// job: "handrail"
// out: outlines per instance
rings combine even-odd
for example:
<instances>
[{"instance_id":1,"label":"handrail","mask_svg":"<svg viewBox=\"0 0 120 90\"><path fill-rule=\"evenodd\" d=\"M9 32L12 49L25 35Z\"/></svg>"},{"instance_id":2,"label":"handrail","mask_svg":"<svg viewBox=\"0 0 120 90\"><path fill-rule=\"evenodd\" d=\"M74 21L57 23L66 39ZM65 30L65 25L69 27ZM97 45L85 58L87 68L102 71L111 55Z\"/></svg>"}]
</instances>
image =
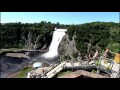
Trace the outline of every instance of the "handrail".
<instances>
[{"instance_id":1,"label":"handrail","mask_svg":"<svg viewBox=\"0 0 120 90\"><path fill-rule=\"evenodd\" d=\"M52 68L48 71L46 73L46 74L56 67L56 66L60 65L59 64L55 66L56 63L60 61L60 60L59 58L56 62L50 65ZM48 68L49 68L48 66L47 70Z\"/></svg>"},{"instance_id":2,"label":"handrail","mask_svg":"<svg viewBox=\"0 0 120 90\"><path fill-rule=\"evenodd\" d=\"M66 62L64 62L60 64L54 68L47 73L46 73L47 76L46 76L46 78L53 77L55 74L57 74L59 71L57 71L58 72L54 71L53 71L58 69L59 70L59 68L62 68L60 71L64 68L64 65ZM54 75L52 75L53 73ZM50 76L51 74L52 76ZM63 65L61 66L61 65ZM54 73L54 72L56 72Z\"/></svg>"},{"instance_id":3,"label":"handrail","mask_svg":"<svg viewBox=\"0 0 120 90\"><path fill-rule=\"evenodd\" d=\"M81 61L86 60L90 60L88 59L76 60L76 58L73 58L70 54L71 60L65 60L65 62L71 62L72 68L76 67L75 66L74 63L77 62L79 62L79 65L83 65L81 63ZM60 60L62 59L58 59L58 60L51 64L49 65L52 66L50 70L49 71L48 70L46 74L50 72L52 70L59 65L60 65L61 62L64 62ZM102 58L103 58L107 59L110 63L114 60L113 59L107 58L102 55L98 57L98 63L100 63L101 62ZM100 66L100 64L97 66L96 65L97 69L100 69L101 64ZM114 53L116 52L111 52ZM55 65L56 64L58 65ZM86 63L86 65L87 65L87 64ZM49 67L48 66L48 68L49 68Z\"/></svg>"}]
</instances>

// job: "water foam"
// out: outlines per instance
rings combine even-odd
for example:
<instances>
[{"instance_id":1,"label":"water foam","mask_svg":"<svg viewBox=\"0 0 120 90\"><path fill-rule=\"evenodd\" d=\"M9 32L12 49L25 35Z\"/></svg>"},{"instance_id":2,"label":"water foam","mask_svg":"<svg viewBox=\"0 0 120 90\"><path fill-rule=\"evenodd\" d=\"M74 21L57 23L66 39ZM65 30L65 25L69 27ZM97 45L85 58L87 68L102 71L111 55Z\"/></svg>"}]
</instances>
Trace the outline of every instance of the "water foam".
<instances>
[{"instance_id":1,"label":"water foam","mask_svg":"<svg viewBox=\"0 0 120 90\"><path fill-rule=\"evenodd\" d=\"M53 33L52 41L50 45L49 50L48 52L42 55L42 57L47 58L53 58L57 56L58 56L58 47L60 43L62 40L63 36L64 36L66 31L68 30L66 29L59 29L55 28L55 31Z\"/></svg>"}]
</instances>

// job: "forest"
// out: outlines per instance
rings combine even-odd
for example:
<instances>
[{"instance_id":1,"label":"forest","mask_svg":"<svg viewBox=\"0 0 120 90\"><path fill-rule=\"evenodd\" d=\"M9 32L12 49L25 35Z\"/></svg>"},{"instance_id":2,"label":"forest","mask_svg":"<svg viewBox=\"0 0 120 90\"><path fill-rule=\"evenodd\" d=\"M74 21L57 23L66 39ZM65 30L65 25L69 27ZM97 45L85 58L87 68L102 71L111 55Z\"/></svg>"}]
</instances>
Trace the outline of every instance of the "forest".
<instances>
[{"instance_id":1,"label":"forest","mask_svg":"<svg viewBox=\"0 0 120 90\"><path fill-rule=\"evenodd\" d=\"M54 23L43 21L39 22L41 23L23 23L19 22L13 23L0 23L1 30L0 37L0 49L18 48L21 49L23 48L28 49L33 49L35 44L37 45L36 49L40 49L44 47L46 49L48 48L52 39L52 34L54 30L55 27L60 28L65 28L69 30L67 32L69 36L69 40L75 39L76 46L77 50L81 53L87 53L91 51L95 51L97 47L98 48L102 50L105 50L106 47L110 48L112 52L118 52L120 49L120 45L119 47L120 41L120 25L119 23L109 22L94 22L81 24L75 25L66 25L58 23ZM75 36L74 37L74 38L71 37Z\"/></svg>"}]
</instances>

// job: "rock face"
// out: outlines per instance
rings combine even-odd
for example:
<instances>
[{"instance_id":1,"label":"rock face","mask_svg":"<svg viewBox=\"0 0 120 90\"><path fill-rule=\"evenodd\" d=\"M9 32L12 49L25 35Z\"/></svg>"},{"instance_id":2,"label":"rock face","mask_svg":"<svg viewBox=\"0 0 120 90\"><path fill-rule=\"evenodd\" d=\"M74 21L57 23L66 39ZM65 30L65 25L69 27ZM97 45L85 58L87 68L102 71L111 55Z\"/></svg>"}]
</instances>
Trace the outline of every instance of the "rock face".
<instances>
[{"instance_id":1,"label":"rock face","mask_svg":"<svg viewBox=\"0 0 120 90\"><path fill-rule=\"evenodd\" d=\"M24 58L29 58L26 54L20 53L8 53L5 55L11 57Z\"/></svg>"},{"instance_id":2,"label":"rock face","mask_svg":"<svg viewBox=\"0 0 120 90\"><path fill-rule=\"evenodd\" d=\"M25 52L28 52L26 51L15 51L17 52L11 51L12 52L8 51L9 52L6 52L2 54L0 54L0 77L2 78L6 78L11 75L19 71L20 71L27 66L32 63L36 61L33 61L34 58L40 54L41 53L35 52L31 52L30 56L26 56ZM46 65L45 63L44 66Z\"/></svg>"},{"instance_id":3,"label":"rock face","mask_svg":"<svg viewBox=\"0 0 120 90\"><path fill-rule=\"evenodd\" d=\"M21 70L28 64L29 60L26 58L20 57L22 58L16 57L14 57L2 55L1 57L0 55L1 60L0 61L1 68L0 69L0 76L1 78L5 78L9 76L10 74L15 73Z\"/></svg>"},{"instance_id":4,"label":"rock face","mask_svg":"<svg viewBox=\"0 0 120 90\"><path fill-rule=\"evenodd\" d=\"M66 34L63 38L59 46L58 51L60 55L69 55L73 56L73 54L78 53L78 49L77 51L74 38L74 35L71 41L69 40L67 32Z\"/></svg>"}]
</instances>

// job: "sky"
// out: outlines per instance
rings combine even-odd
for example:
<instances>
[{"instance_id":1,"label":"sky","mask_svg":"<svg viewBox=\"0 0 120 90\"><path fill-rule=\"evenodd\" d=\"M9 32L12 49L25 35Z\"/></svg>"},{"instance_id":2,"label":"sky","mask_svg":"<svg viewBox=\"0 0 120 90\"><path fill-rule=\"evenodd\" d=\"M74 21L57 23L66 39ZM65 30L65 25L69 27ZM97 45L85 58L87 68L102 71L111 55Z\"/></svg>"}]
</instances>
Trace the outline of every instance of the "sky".
<instances>
[{"instance_id":1,"label":"sky","mask_svg":"<svg viewBox=\"0 0 120 90\"><path fill-rule=\"evenodd\" d=\"M119 12L1 12L1 23L19 22L26 23L38 23L42 21L45 21L55 23L59 22L61 24L81 24L91 22L97 21L104 22L117 22L118 24L119 20Z\"/></svg>"}]
</instances>

